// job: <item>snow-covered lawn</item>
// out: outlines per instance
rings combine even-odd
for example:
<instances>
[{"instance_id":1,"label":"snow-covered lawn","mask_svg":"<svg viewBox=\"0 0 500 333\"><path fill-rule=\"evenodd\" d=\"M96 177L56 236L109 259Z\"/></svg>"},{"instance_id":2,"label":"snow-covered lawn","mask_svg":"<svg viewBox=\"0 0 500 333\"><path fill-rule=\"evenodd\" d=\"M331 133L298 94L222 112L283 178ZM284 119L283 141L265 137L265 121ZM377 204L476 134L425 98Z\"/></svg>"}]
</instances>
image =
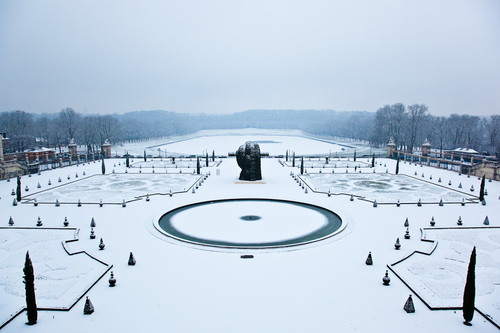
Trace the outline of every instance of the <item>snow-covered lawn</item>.
<instances>
[{"instance_id":1,"label":"snow-covered lawn","mask_svg":"<svg viewBox=\"0 0 500 333\"><path fill-rule=\"evenodd\" d=\"M19 263L23 263L28 249L30 253L30 257L36 270L35 275L36 295L37 307L51 309L70 309L91 286L110 268L104 264L83 253L76 253L73 249L78 248L78 230L74 228L58 229L12 227L12 228L0 227L0 287L0 322L3 323L13 315L26 306L25 295L25 289L22 278L19 273ZM61 241L71 241L64 244L68 251L67 253L61 244ZM75 255L68 256L68 252Z\"/></svg>"},{"instance_id":2,"label":"snow-covered lawn","mask_svg":"<svg viewBox=\"0 0 500 333\"><path fill-rule=\"evenodd\" d=\"M101 199L104 204L109 203L120 203L124 200L127 202L134 199L148 195L163 194L174 193L188 190L194 183L200 179L200 175L176 173L174 174L159 173L151 174L113 173L115 174L94 175L61 185L31 194L22 197L27 201L31 202L36 199L40 204L49 203L53 204L58 200L60 204L75 204L80 200L82 204L89 203L98 204Z\"/></svg>"},{"instance_id":3,"label":"snow-covered lawn","mask_svg":"<svg viewBox=\"0 0 500 333\"><path fill-rule=\"evenodd\" d=\"M40 311L36 326L27 326L25 313L20 314L2 328L2 332L134 332L147 330L153 332L391 332L498 332L498 328L476 312L471 327L464 326L461 311L431 311L418 297L414 297L416 312L408 315L402 308L412 291L389 269L390 286L383 286L382 279L388 267L416 251L429 251L432 243L420 241L420 229L427 228L433 216L439 228L457 227L458 216L462 218L465 227L457 231L426 230L426 239L439 241L431 256L415 255L392 267L396 272L404 272L404 280L425 299L430 297L434 304L455 306L460 304L468 260L473 244L478 248L476 279L478 293L477 306L498 324L498 235L478 233L468 227L482 227L486 214L492 226L500 226L500 183L487 181L486 206L477 203L436 205L381 205L374 207L358 197L351 201L349 196L307 192L296 184L290 173L299 174L300 169L281 165L276 158L263 158L262 163L263 180L255 183L238 181L239 170L234 157L222 158L222 163L201 169L203 174L211 174L197 190L169 195L151 196L151 201L137 200L126 205L63 205L22 203L13 207L11 193L16 181L0 181L0 233L1 258L0 273L0 323L8 320L22 304L24 292L22 282L24 257L28 249L34 262L35 276L48 278L34 280L39 306L65 307L76 297L82 297L70 311ZM327 208L339 215L347 227L335 236L313 244L280 250L211 250L170 239L153 227L158 218L173 209L195 203L234 198L264 198L295 201ZM132 198L157 191L168 193L170 186L160 182L178 174L152 172L151 168L131 168L124 174L124 159L106 160L107 176L102 176L100 163L81 164L22 177L23 196L46 190L50 178L54 187L51 200L62 195L56 191L68 190L68 195L85 197L94 203L107 196L119 203L125 196ZM465 194L472 185L479 191L480 180L444 170L401 163L398 178L405 179L409 187L432 181L427 189L411 189L411 200L422 194L422 199L445 196L440 191L454 191L461 182ZM266 210L260 222L275 220L278 227L269 231L266 226L245 231L243 227L253 226L241 220L242 227L219 225L225 232L224 237L260 237L285 238L316 229L313 219L296 213L288 215L280 208ZM330 152L315 141L270 133L264 136L250 135L253 140L281 142L280 154L284 154L286 149L302 153ZM183 141L186 148L185 154L199 154L206 150L227 153L228 145L234 152L247 138L232 134L230 145L226 135L204 145L204 140ZM60 229L66 216L71 227L79 229L79 240L67 244L71 253L83 251L111 266L118 283L113 289L108 286L109 271L99 280L99 274L110 268L83 254L69 256L64 250L62 242L73 238L74 231ZM208 237L213 230L203 223L209 214L192 210L193 215L179 221L179 227ZM362 168L367 182L377 182L395 169L396 161L378 158L375 170ZM355 196L377 193L371 183L362 185L349 176L360 176L350 171L334 175L345 177L345 188L355 189ZM82 315L86 295L92 302L96 311L90 316ZM87 180L100 179L102 183L78 188L85 170ZM313 174L329 187L331 174ZM411 239L403 239L406 229L402 224L409 217ZM139 157L150 142L134 143ZM96 220L95 239L89 239L91 218ZM131 251L138 262L134 267L126 265ZM396 179L391 177L380 183L398 186ZM399 236L403 248L397 252L393 245ZM371 251L374 264L368 267L364 262ZM29 227L30 236L19 233L18 227ZM52 230L34 227L39 215L44 227ZM97 248L101 236L107 247L101 251ZM241 215L260 215L240 208ZM7 227L10 215L15 220L14 228ZM254 259L240 259L241 254L253 254ZM441 282L453 286L447 289L436 287ZM137 177L135 185L127 181L127 177ZM195 176L183 172L182 176L192 180ZM389 196L392 190L384 189L382 194ZM216 214L231 216L221 209ZM440 187L436 183L440 176L443 180Z\"/></svg>"},{"instance_id":4,"label":"snow-covered lawn","mask_svg":"<svg viewBox=\"0 0 500 333\"><path fill-rule=\"evenodd\" d=\"M476 283L476 307L483 312L498 320L500 316L500 288L496 288L500 283L500 228L496 227L472 228L468 229L455 227L453 228L428 228L424 229L426 240L430 241L428 250L426 254L416 253L405 260L392 266L399 276L405 280L411 287L421 297L433 308L458 308L462 307L464 282L466 277L472 247L477 246ZM428 254L434 249L432 255L428 256Z\"/></svg>"},{"instance_id":5,"label":"snow-covered lawn","mask_svg":"<svg viewBox=\"0 0 500 333\"><path fill-rule=\"evenodd\" d=\"M402 204L407 203L417 203L420 199L422 203L433 203L438 204L442 198L444 203L449 202L459 203L464 199L466 203L478 198L477 197L451 185L447 185L435 178L422 180L418 178L406 175L382 173L373 174L373 172L365 173L353 173L351 169L351 173L335 173L307 174L301 176L311 188L317 191L326 192L330 191L333 194L340 194L353 195L365 198L371 201L377 200L378 203L396 203L399 199Z\"/></svg>"}]
</instances>

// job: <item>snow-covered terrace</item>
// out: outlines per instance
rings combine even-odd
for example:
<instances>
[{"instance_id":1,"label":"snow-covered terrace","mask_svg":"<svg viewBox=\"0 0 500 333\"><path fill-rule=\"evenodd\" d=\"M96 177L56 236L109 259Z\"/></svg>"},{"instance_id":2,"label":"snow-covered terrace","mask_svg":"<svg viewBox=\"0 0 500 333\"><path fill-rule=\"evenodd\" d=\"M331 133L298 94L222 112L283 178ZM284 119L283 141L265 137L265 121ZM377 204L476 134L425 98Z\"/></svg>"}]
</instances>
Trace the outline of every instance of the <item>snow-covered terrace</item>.
<instances>
[{"instance_id":1,"label":"snow-covered terrace","mask_svg":"<svg viewBox=\"0 0 500 333\"><path fill-rule=\"evenodd\" d=\"M40 309L38 324L27 327L25 313L21 313L1 329L6 332L170 331L175 332L369 332L383 331L427 332L497 332L500 316L499 290L500 276L500 186L498 182L486 182L486 206L477 202L480 180L444 170L400 162L400 174L395 176L395 160L378 159L375 168L363 167L361 185L359 171L349 166L349 172L317 173L302 176L310 186L308 193L289 175L301 173L298 167L283 166L275 157L262 159L263 181L252 183L238 181L239 169L233 157L200 170L209 177L200 185L190 167L181 175L172 169L142 167L126 169L124 159L106 159L106 175L102 176L100 163L91 163L45 171L38 175L22 177L23 201L14 207L11 192L17 186L14 180L0 182L0 318L2 324L17 314L24 303L23 267L25 254L29 249L34 265L37 302ZM166 237L154 227L154 222L167 211L192 203L231 198L267 198L302 202L326 208L338 214L347 225L343 231L331 238L303 246L279 249L227 250L186 243ZM238 222L252 228L248 221L237 220L227 228L219 221L230 215L222 210L191 217L188 232L208 237L231 237L231 228L239 232ZM469 257L473 246L477 247L476 306L488 319L476 312L472 327L464 326L460 306ZM334 151L335 144L318 149L310 140L268 135L265 140L257 134L246 133L255 141L281 142L280 146L301 153ZM247 138L228 143L227 135L211 138L210 145L200 146L203 141L183 141L187 150L175 149L178 153L236 150ZM278 220L284 235L305 227L291 214L266 208L264 220ZM464 204L446 202L442 207L433 201L438 197L448 197L451 192L470 199ZM402 308L411 293L417 312L408 315ZM147 202L145 195L154 192L168 193L171 188L191 188L198 186L172 195L152 195ZM82 315L86 295L96 309L92 315ZM334 188L356 195L352 202L349 195L328 195L322 191ZM390 197L390 204L374 206L367 198ZM391 201L404 194L411 196L410 203L398 206ZM96 222L96 239L89 239L91 218ZM110 270L114 273L118 283L113 289L108 286ZM270 152L277 143L262 143L261 150ZM147 142L129 148L141 155ZM433 202L419 206L412 201L418 197ZM387 269L391 280L389 287L381 283ZM410 239L404 239L406 217L409 221ZM127 264L131 251L138 262L134 267ZM91 203L78 206L73 200L84 197ZM364 262L371 251L374 264L368 267ZM118 204L125 198L134 198L124 207ZM398 237L402 246L399 251L393 247ZM105 245L104 251L97 248L101 237ZM431 310L427 307L451 308L456 310ZM52 201L69 199L58 207ZM280 238L279 229L273 229L273 237ZM41 198L37 207L32 203L35 197ZM404 179L405 189L400 188L399 179ZM97 205L101 198L111 204ZM244 255L253 255L254 259L240 259ZM35 226L39 217L43 223L42 227ZM252 211L264 214L257 205ZM70 226L62 227L66 216ZM482 224L487 215L490 226ZM456 226L459 216L464 226ZM259 241L258 231L251 238ZM8 225L10 215L16 223ZM437 224L430 227L431 217Z\"/></svg>"}]
</instances>

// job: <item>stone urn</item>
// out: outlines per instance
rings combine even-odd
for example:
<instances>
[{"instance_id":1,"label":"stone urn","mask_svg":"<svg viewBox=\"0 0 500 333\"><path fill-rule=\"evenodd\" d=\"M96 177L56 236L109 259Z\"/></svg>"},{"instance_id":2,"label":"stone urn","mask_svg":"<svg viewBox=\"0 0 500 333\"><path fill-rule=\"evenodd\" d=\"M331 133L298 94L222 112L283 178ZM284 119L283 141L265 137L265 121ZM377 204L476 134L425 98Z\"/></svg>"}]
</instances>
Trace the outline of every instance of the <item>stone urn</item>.
<instances>
[{"instance_id":1,"label":"stone urn","mask_svg":"<svg viewBox=\"0 0 500 333\"><path fill-rule=\"evenodd\" d=\"M382 280L383 281L383 285L384 285L388 286L390 283L390 279L388 275L388 271L387 269L385 275Z\"/></svg>"},{"instance_id":2,"label":"stone urn","mask_svg":"<svg viewBox=\"0 0 500 333\"><path fill-rule=\"evenodd\" d=\"M432 216L432 218L430 222L431 227L432 226L435 226L435 222L436 223L434 219L434 216Z\"/></svg>"},{"instance_id":3,"label":"stone urn","mask_svg":"<svg viewBox=\"0 0 500 333\"><path fill-rule=\"evenodd\" d=\"M116 284L116 278L114 276L113 271L111 271L111 275L108 281L109 282L109 286L111 287L114 287Z\"/></svg>"}]
</instances>

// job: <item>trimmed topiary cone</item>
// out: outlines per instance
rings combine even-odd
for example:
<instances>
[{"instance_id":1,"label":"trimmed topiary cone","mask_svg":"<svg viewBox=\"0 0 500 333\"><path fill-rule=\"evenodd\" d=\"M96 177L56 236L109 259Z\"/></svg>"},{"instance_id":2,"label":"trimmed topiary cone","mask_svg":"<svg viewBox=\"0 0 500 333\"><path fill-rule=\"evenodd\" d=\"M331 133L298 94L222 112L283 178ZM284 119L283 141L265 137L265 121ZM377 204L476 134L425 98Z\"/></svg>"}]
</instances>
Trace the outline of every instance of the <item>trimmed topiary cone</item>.
<instances>
[{"instance_id":1,"label":"trimmed topiary cone","mask_svg":"<svg viewBox=\"0 0 500 333\"><path fill-rule=\"evenodd\" d=\"M404 223L404 227L409 227L409 221L407 217Z\"/></svg>"},{"instance_id":2,"label":"trimmed topiary cone","mask_svg":"<svg viewBox=\"0 0 500 333\"><path fill-rule=\"evenodd\" d=\"M365 265L373 265L373 262L371 252L369 252L368 256L365 263L367 264Z\"/></svg>"},{"instance_id":3,"label":"trimmed topiary cone","mask_svg":"<svg viewBox=\"0 0 500 333\"><path fill-rule=\"evenodd\" d=\"M32 262L29 255L29 252L27 252L26 255L25 265L23 270L24 274L24 281L26 293L26 306L28 321L27 325L33 325L37 323L37 316L38 318L35 293L34 280L34 272Z\"/></svg>"},{"instance_id":4,"label":"trimmed topiary cone","mask_svg":"<svg viewBox=\"0 0 500 333\"><path fill-rule=\"evenodd\" d=\"M489 225L490 224L488 216L486 216L483 222L484 225Z\"/></svg>"},{"instance_id":5,"label":"trimmed topiary cone","mask_svg":"<svg viewBox=\"0 0 500 333\"><path fill-rule=\"evenodd\" d=\"M399 237L398 237L395 244L394 245L396 250L399 250L401 247L400 240L399 242Z\"/></svg>"},{"instance_id":6,"label":"trimmed topiary cone","mask_svg":"<svg viewBox=\"0 0 500 333\"><path fill-rule=\"evenodd\" d=\"M92 228L96 227L96 224L93 216L91 220L90 227Z\"/></svg>"},{"instance_id":7,"label":"trimmed topiary cone","mask_svg":"<svg viewBox=\"0 0 500 333\"><path fill-rule=\"evenodd\" d=\"M414 313L415 311L413 300L411 295L409 295L409 297L406 302L404 306L404 310L408 313Z\"/></svg>"},{"instance_id":8,"label":"trimmed topiary cone","mask_svg":"<svg viewBox=\"0 0 500 333\"><path fill-rule=\"evenodd\" d=\"M13 216L10 216L8 224L11 226L14 225L14 221L12 217Z\"/></svg>"},{"instance_id":9,"label":"trimmed topiary cone","mask_svg":"<svg viewBox=\"0 0 500 333\"><path fill-rule=\"evenodd\" d=\"M103 250L105 246L105 245L102 238L100 240L99 246L99 250Z\"/></svg>"},{"instance_id":10,"label":"trimmed topiary cone","mask_svg":"<svg viewBox=\"0 0 500 333\"><path fill-rule=\"evenodd\" d=\"M474 247L472 251L468 268L465 287L464 289L463 304L463 310L464 324L468 326L472 326L471 322L473 318L475 307L475 293L476 295L475 286L475 277L476 255L476 247Z\"/></svg>"},{"instance_id":11,"label":"trimmed topiary cone","mask_svg":"<svg viewBox=\"0 0 500 333\"><path fill-rule=\"evenodd\" d=\"M94 312L94 308L93 305L88 296L87 296L83 311L84 315L89 315L93 313Z\"/></svg>"},{"instance_id":12,"label":"trimmed topiary cone","mask_svg":"<svg viewBox=\"0 0 500 333\"><path fill-rule=\"evenodd\" d=\"M128 263L129 266L135 266L136 262L135 257L134 257L132 252L130 252Z\"/></svg>"}]
</instances>

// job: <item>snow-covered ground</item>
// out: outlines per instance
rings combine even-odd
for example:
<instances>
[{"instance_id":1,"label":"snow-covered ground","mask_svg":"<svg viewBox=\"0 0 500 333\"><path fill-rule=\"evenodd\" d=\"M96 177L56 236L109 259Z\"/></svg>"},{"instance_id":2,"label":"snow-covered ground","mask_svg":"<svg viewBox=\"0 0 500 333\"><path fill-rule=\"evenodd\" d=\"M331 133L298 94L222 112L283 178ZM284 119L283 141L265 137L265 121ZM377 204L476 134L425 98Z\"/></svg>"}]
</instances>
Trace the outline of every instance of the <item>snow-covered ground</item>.
<instances>
[{"instance_id":1,"label":"snow-covered ground","mask_svg":"<svg viewBox=\"0 0 500 333\"><path fill-rule=\"evenodd\" d=\"M107 176L101 176L101 164L94 163L45 171L40 175L22 176L23 195L32 195L16 206L12 206L14 182L0 181L0 261L0 323L6 322L24 303L23 274L24 256L29 249L34 264L36 293L39 307L68 307L76 299L83 296L70 311L40 311L36 326L27 326L25 313L20 314L1 330L7 332L76 332L105 331L134 332L139 330L182 332L371 332L379 331L432 332L497 332L498 328L476 312L471 327L464 326L461 310L432 311L417 297L413 296L416 312L409 315L402 309L406 299L415 292L433 307L459 307L472 246L477 246L477 308L500 323L500 307L497 287L500 282L499 228L500 214L500 183L487 181L486 206L477 203L436 205L380 205L376 208L369 202L347 196L305 192L289 174L298 174L300 169L284 166L274 158L263 158L262 163L263 181L254 183L238 181L239 169L234 158L224 158L220 164L202 168L202 172L211 174L196 191L154 196L148 202L144 198L163 176L168 180L163 193L167 193L177 173L150 172L152 168L130 168L125 175L124 159L106 160ZM154 227L155 220L166 212L192 203L231 198L266 198L304 202L334 211L347 223L346 229L333 237L307 246L283 249L227 251L196 246L167 238ZM441 177L443 185L431 184L427 190L409 189L409 193L432 196L451 179L453 192L460 182L466 194L472 184L479 191L480 180L444 170L401 163L400 174L406 175L410 186L421 183L432 174L434 183ZM53 196L83 197L87 191L92 202L98 202L102 192L76 186L84 179L101 179L107 195L119 202L125 197L141 197L125 206L84 204L80 207L73 205L34 204L29 199L52 191ZM306 228L299 222L309 217L284 215L281 209L266 210L261 221L276 218L286 231L271 236L276 239L317 228L313 221L304 221ZM193 232L210 232L212 237L230 237L230 228L223 223L213 224L214 230L197 230L207 214L200 211L182 226ZM266 140L281 141L284 148L297 152L315 151L316 142L306 139L288 140L287 136L268 134ZM366 173L370 181L395 182L384 173L395 169L395 160L377 159L376 174ZM204 147L193 140L191 150L178 153L225 152L227 135ZM328 184L335 175L346 178L345 186L357 192L364 188L346 175L342 173L313 174ZM110 264L117 280L116 288L108 287L109 270L101 280L99 275L110 269ZM95 308L93 315L83 315L85 296L89 297ZM74 237L75 229L61 230L65 216L70 223L68 228L79 229L76 242L63 243ZM127 176L139 177L137 187L128 182L115 187ZM96 220L95 239L89 239L91 218ZM404 239L406 228L402 225L408 216L411 239ZM131 251L138 262L134 267L126 265ZM230 144L233 151L247 139L242 137ZM390 286L384 286L381 279L389 269ZM486 215L490 222L490 229L475 229L470 227L482 227ZM365 263L368 252L372 253L374 264L368 267ZM415 254L400 262L415 251L429 252L435 246L431 255ZM49 178L57 189L45 192ZM429 230L432 216L440 229ZM398 236L403 247L398 251L393 248ZM138 156L142 155L145 146L136 143ZM34 226L39 215L44 224L42 228ZM106 245L104 251L97 248L101 237ZM420 240L421 228L426 228L424 235L429 242ZM240 254L253 254L254 259L241 259ZM16 221L12 228L7 227L10 215ZM256 207L250 211L241 211L241 215L255 214ZM70 253L85 252L70 256L63 250L64 243ZM459 215L464 225L456 230ZM116 163L114 175L109 163ZM265 228L248 232L267 232ZM394 274L401 275L408 286ZM385 194L400 190L391 188ZM80 177L73 184L77 172ZM23 191L28 184L30 192Z\"/></svg>"},{"instance_id":2,"label":"snow-covered ground","mask_svg":"<svg viewBox=\"0 0 500 333\"><path fill-rule=\"evenodd\" d=\"M55 204L57 200L61 204L77 204L79 200L82 204L89 203L97 204L102 200L103 204L110 203L122 203L123 200L128 201L148 195L165 195L172 191L173 193L185 191L192 187L194 183L200 179L200 175L189 173L179 173L171 174L146 172L144 173L125 173L125 167L123 166L120 173L103 174L92 175L84 178L82 177L75 181L68 181L65 183L55 183L58 185L46 185L46 190L40 191L42 188L37 192L23 197L27 200L32 201L36 199L39 204Z\"/></svg>"},{"instance_id":3,"label":"snow-covered ground","mask_svg":"<svg viewBox=\"0 0 500 333\"><path fill-rule=\"evenodd\" d=\"M401 204L412 203L416 204L419 200L423 203L430 203L439 204L441 199L445 203L461 203L462 199L467 203L475 199L477 202L477 196L473 195L451 185L445 185L437 179L433 178L422 181L421 178L416 178L401 174L398 175L385 173L374 174L371 169L366 173L355 173L353 169L350 173L344 173L336 174L328 173L308 174L301 177L312 189L326 193L329 191L333 194L338 194L353 195L365 198L371 201L377 200L378 203L396 203L399 199Z\"/></svg>"},{"instance_id":4,"label":"snow-covered ground","mask_svg":"<svg viewBox=\"0 0 500 333\"><path fill-rule=\"evenodd\" d=\"M261 151L273 155L285 155L287 150L295 152L296 156L305 155L328 155L333 156L347 154L353 155L355 150L358 156L365 155L370 155L374 152L385 153L384 149L372 149L367 145L357 141L343 139L321 138L313 137L297 130L266 130L250 128L235 130L203 130L188 136L150 140L139 142L132 142L112 147L112 153L121 156L127 153L137 157L143 156L145 150L147 155L155 157L201 155L207 154L226 155L234 152L247 141L253 141L259 144Z\"/></svg>"}]
</instances>

